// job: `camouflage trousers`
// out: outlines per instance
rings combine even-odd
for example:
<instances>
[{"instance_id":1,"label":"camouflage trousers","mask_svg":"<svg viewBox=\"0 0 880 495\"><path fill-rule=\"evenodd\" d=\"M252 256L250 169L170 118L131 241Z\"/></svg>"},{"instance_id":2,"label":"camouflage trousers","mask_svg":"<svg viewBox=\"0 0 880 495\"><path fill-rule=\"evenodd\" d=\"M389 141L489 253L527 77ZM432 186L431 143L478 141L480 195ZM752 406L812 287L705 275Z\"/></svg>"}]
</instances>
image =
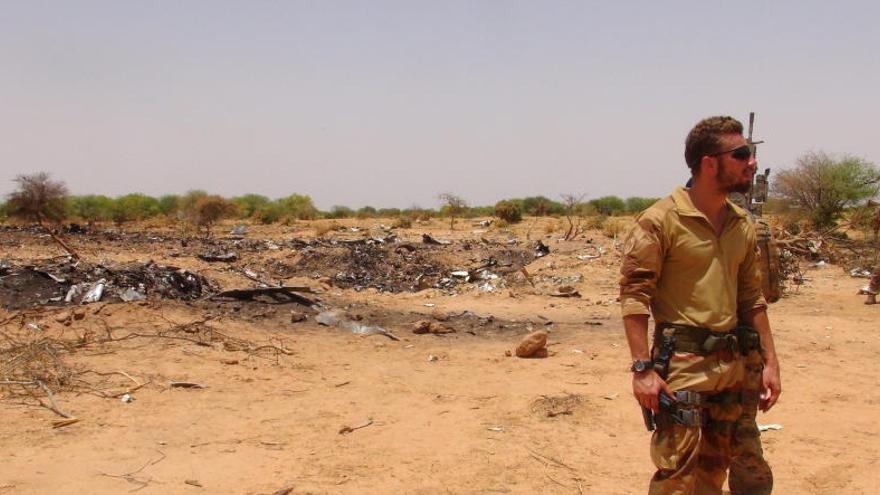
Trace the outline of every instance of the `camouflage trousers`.
<instances>
[{"instance_id":1,"label":"camouflage trousers","mask_svg":"<svg viewBox=\"0 0 880 495\"><path fill-rule=\"evenodd\" d=\"M720 397L725 392L742 391L747 400L711 403L706 407L710 420L704 427L671 425L658 428L652 436L651 455L657 469L650 483L649 495L720 495L729 469L731 473L731 495L768 494L772 488L772 476L763 456L755 418L761 384L761 358L757 350L745 358L737 353L720 353L704 356L676 352L670 364L667 382L672 390L690 390Z\"/></svg>"},{"instance_id":2,"label":"camouflage trousers","mask_svg":"<svg viewBox=\"0 0 880 495\"><path fill-rule=\"evenodd\" d=\"M874 273L868 285L868 291L869 291L876 295L876 294L880 293L880 264L874 269Z\"/></svg>"},{"instance_id":3,"label":"camouflage trousers","mask_svg":"<svg viewBox=\"0 0 880 495\"><path fill-rule=\"evenodd\" d=\"M749 353L745 358L744 378L742 388L742 414L737 422L732 441L732 459L729 476L730 495L766 495L772 493L773 481L772 471L764 458L756 418L762 387L763 360L759 351L755 350Z\"/></svg>"}]
</instances>

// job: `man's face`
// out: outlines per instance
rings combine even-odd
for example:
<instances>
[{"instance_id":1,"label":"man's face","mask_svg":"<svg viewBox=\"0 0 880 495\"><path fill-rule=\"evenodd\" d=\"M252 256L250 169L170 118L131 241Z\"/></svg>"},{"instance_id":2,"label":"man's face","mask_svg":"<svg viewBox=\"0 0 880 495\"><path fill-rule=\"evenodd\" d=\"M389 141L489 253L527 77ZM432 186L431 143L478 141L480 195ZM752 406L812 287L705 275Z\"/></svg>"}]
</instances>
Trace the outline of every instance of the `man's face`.
<instances>
[{"instance_id":1,"label":"man's face","mask_svg":"<svg viewBox=\"0 0 880 495\"><path fill-rule=\"evenodd\" d=\"M754 174L757 168L757 162L752 154L746 159L736 159L736 153L727 152L717 156L718 164L716 171L716 181L720 190L727 194L735 192L747 193L751 187ZM739 134L721 136L722 150L733 150L748 145L747 140Z\"/></svg>"}]
</instances>

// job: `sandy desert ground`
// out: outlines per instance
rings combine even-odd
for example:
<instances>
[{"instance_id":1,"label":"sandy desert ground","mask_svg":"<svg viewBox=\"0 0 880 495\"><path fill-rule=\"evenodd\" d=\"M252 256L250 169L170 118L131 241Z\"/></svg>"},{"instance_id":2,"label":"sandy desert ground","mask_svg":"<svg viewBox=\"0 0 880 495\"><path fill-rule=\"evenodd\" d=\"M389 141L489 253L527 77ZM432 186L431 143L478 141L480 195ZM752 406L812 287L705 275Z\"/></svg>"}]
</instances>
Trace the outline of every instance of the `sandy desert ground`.
<instances>
[{"instance_id":1,"label":"sandy desert ground","mask_svg":"<svg viewBox=\"0 0 880 495\"><path fill-rule=\"evenodd\" d=\"M46 395L11 385L0 388L0 494L198 494L334 493L491 493L644 494L652 469L647 448L649 438L630 390L629 358L616 303L619 258L614 239L594 230L566 242L542 223L526 234L527 222L511 231L462 222L455 232L436 221L395 232L418 255L427 253L450 269L471 269L493 255L498 263L486 269L509 268L499 279L395 293L369 288L357 291L333 276L340 258L316 258L304 265L309 249L286 241L315 238L314 226L250 227L246 239L259 243L273 239L270 249L242 248L235 263L209 263L194 256L207 246L195 241L183 247L171 232L127 237L72 235L67 238L89 264L110 266L137 261L184 268L212 280L217 289L256 287L258 278L314 289L308 296L365 324L381 325L400 340L316 324L316 310L295 302L149 299L133 302L106 301L74 307L58 305L0 311L6 343L66 342L61 360L74 380L53 395L60 409L80 421L53 429L59 415L35 403ZM770 313L782 367L783 394L775 410L759 416L759 424L781 423L784 428L763 433L766 455L775 471L777 494L875 494L880 484L880 394L877 389L880 306L866 306L856 292L864 283L832 265L819 269L803 262L807 282L772 306ZM61 255L48 239L25 230L0 231L0 259L17 266ZM548 358L524 359L507 356L523 336L535 329L549 330ZM374 252L365 252L363 261L383 283L398 283L407 269L383 264ZM376 236L378 220L351 221L363 230L330 232L323 237L357 240ZM412 324L422 319L438 321L455 333L414 335ZM538 237L550 248L549 256L517 258L514 247L529 255ZM420 242L424 231L453 244L427 247ZM552 297L563 284L575 287L582 297ZM171 388L171 381L195 382L207 388ZM291 322L291 310L306 314L305 322ZM523 261L534 285L516 267ZM234 246L223 239L210 246ZM3 363L16 357L6 351Z\"/></svg>"}]
</instances>

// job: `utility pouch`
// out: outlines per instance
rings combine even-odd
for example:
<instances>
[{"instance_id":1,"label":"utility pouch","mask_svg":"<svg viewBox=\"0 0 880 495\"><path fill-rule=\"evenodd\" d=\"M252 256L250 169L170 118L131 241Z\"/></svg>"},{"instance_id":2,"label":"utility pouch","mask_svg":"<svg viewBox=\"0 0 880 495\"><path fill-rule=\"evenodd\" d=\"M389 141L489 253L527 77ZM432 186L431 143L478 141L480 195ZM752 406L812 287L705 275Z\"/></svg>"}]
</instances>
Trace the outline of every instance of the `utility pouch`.
<instances>
[{"instance_id":1,"label":"utility pouch","mask_svg":"<svg viewBox=\"0 0 880 495\"><path fill-rule=\"evenodd\" d=\"M724 351L731 352L740 350L739 340L736 334L728 333L726 334L709 334L706 338L702 345L702 350L707 354Z\"/></svg>"},{"instance_id":2,"label":"utility pouch","mask_svg":"<svg viewBox=\"0 0 880 495\"><path fill-rule=\"evenodd\" d=\"M755 350L762 351L760 336L756 330L749 326L745 325L738 325L734 330L734 334L736 335L739 342L739 349L742 355L746 355Z\"/></svg>"}]
</instances>

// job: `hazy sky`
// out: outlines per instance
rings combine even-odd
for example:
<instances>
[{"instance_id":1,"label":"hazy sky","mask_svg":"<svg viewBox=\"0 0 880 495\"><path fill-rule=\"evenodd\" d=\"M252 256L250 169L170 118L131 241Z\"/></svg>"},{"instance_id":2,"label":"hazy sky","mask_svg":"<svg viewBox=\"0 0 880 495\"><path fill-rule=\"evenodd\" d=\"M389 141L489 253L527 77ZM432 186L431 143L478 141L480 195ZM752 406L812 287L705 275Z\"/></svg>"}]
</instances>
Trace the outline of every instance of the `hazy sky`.
<instances>
[{"instance_id":1,"label":"hazy sky","mask_svg":"<svg viewBox=\"0 0 880 495\"><path fill-rule=\"evenodd\" d=\"M707 115L731 114L746 122L749 110L757 112L756 136L768 142L759 149L759 167L786 168L805 150L849 153L880 162L880 59L878 2L781 1L743 2L675 1L299 1L78 1L0 0L0 194L11 192L15 175L43 170L66 182L74 194L179 193L196 188L228 196L252 192L275 198L293 193L309 194L323 210L333 205L390 207L437 206L437 193L453 191L473 204L491 204L502 198L541 194L558 200L559 193L660 197L685 180L688 172L682 158L684 137L694 122Z\"/></svg>"}]
</instances>

